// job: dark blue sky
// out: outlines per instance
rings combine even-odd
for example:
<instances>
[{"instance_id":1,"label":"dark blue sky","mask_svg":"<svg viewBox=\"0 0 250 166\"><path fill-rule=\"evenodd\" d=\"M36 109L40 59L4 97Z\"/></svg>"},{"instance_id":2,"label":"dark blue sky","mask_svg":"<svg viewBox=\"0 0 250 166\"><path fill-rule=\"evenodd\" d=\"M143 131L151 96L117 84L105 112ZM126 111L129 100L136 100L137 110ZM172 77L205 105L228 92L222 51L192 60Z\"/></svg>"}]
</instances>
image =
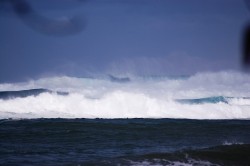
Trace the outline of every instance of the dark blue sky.
<instances>
[{"instance_id":1,"label":"dark blue sky","mask_svg":"<svg viewBox=\"0 0 250 166\"><path fill-rule=\"evenodd\" d=\"M0 82L18 81L46 76L57 75L86 76L98 74L121 74L156 75L176 75L191 74L204 71L215 71L231 69L240 69L240 54L242 31L247 22L250 20L250 15L244 2L239 0L122 0L35 0L29 1L35 11L41 15L48 18L58 20L76 16L80 17L84 26L84 30L74 35L64 36L59 36L47 35L33 29L17 16L6 2L0 4Z\"/></svg>"}]
</instances>

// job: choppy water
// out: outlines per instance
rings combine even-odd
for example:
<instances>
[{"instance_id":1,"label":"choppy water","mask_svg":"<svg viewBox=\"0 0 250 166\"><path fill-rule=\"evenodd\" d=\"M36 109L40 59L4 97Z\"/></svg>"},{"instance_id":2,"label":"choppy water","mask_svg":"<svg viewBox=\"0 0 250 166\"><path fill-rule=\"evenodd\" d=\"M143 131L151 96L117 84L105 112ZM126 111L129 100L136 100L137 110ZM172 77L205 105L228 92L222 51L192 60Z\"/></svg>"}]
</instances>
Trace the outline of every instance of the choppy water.
<instances>
[{"instance_id":1,"label":"choppy water","mask_svg":"<svg viewBox=\"0 0 250 166\"><path fill-rule=\"evenodd\" d=\"M225 165L249 165L250 161L249 157L250 151L250 120L194 120L160 119L85 119L34 119L32 120L0 120L0 165L157 165Z\"/></svg>"}]
</instances>

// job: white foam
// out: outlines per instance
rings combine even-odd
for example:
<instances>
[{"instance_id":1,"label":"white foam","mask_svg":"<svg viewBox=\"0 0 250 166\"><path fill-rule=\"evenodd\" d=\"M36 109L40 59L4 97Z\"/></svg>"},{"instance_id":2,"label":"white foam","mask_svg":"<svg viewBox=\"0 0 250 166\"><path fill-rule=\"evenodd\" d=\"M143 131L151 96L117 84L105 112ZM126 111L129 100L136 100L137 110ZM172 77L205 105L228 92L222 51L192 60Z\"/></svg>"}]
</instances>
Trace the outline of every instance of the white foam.
<instances>
[{"instance_id":1,"label":"white foam","mask_svg":"<svg viewBox=\"0 0 250 166\"><path fill-rule=\"evenodd\" d=\"M92 79L88 78L60 77L44 78L37 80L30 81L22 83L0 84L0 91L13 90L19 90L37 88L43 88L58 91L66 91L71 93L67 96L63 96L51 93L43 93L37 96L31 96L23 98L18 98L7 100L0 100L0 119L11 118L75 118L177 118L200 119L250 119L250 109L249 100L240 98L236 101L232 100L229 104L223 103L191 104L182 104L174 101L175 99L209 97L213 96L250 97L250 76L235 72L220 72L218 73L203 73L197 74L186 79L170 79L166 78L160 79L149 79L134 77L130 83L123 84L112 82L107 79Z\"/></svg>"},{"instance_id":2,"label":"white foam","mask_svg":"<svg viewBox=\"0 0 250 166\"><path fill-rule=\"evenodd\" d=\"M97 99L88 98L81 94L74 93L67 96L63 96L47 93L40 94L39 96L31 96L24 98L17 98L9 100L0 100L0 107L1 113L0 118L53 118L130 118L178 118L201 119L235 119L250 118L250 107L235 105L229 105L224 103L212 104L191 105L187 104L180 104L170 100L165 100L151 97L142 93L138 93L119 91L116 91L109 93L102 97Z\"/></svg>"},{"instance_id":3,"label":"white foam","mask_svg":"<svg viewBox=\"0 0 250 166\"><path fill-rule=\"evenodd\" d=\"M250 98L231 98L227 99L228 102L233 105L240 105L245 106L243 105L248 106L250 106Z\"/></svg>"},{"instance_id":4,"label":"white foam","mask_svg":"<svg viewBox=\"0 0 250 166\"><path fill-rule=\"evenodd\" d=\"M239 142L234 140L232 141L225 141L224 140L223 145L229 145L227 146L234 145L243 145L245 143L241 142Z\"/></svg>"},{"instance_id":5,"label":"white foam","mask_svg":"<svg viewBox=\"0 0 250 166\"><path fill-rule=\"evenodd\" d=\"M215 164L208 161L196 160L195 160L191 158L187 158L187 160L186 162L180 161L171 161L164 159L154 159L151 161L147 160L141 161L130 161L130 165L135 166L164 166L162 165L167 166L191 166L195 165L210 166L220 166L217 164Z\"/></svg>"}]
</instances>

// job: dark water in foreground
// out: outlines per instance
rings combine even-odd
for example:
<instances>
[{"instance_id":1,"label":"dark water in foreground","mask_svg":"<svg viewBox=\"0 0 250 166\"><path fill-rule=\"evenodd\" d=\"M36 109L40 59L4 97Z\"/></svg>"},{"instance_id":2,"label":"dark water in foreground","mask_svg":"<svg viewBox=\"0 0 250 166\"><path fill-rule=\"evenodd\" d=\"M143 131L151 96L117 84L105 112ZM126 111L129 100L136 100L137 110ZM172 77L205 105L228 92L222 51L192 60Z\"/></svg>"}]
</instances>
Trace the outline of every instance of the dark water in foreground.
<instances>
[{"instance_id":1,"label":"dark water in foreground","mask_svg":"<svg viewBox=\"0 0 250 166\"><path fill-rule=\"evenodd\" d=\"M250 120L186 120L164 119L113 119L115 120L96 119L92 120L88 119L35 119L31 120L0 120L0 165L250 165Z\"/></svg>"}]
</instances>

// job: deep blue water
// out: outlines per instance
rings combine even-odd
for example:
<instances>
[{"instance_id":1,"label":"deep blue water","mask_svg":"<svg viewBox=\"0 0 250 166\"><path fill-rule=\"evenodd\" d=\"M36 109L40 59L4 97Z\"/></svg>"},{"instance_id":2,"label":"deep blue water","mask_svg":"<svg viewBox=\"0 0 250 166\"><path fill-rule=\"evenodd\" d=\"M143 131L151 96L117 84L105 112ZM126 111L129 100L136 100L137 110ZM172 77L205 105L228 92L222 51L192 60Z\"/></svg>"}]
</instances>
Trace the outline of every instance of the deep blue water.
<instances>
[{"instance_id":1,"label":"deep blue water","mask_svg":"<svg viewBox=\"0 0 250 166\"><path fill-rule=\"evenodd\" d=\"M249 165L250 161L249 157L250 151L250 120L200 120L154 119L61 119L44 119L16 120L6 119L0 121L0 165L153 165L157 164L162 165L169 165L173 164L182 165L186 164L197 165Z\"/></svg>"}]
</instances>

